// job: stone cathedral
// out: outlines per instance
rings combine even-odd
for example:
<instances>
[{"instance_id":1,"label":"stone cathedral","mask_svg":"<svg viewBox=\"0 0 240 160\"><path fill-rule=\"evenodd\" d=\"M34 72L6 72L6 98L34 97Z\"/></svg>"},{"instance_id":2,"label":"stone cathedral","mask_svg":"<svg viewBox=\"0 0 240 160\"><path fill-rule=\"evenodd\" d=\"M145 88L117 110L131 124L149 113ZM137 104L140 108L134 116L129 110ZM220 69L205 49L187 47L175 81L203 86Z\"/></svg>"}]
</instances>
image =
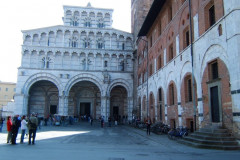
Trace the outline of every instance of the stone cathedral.
<instances>
[{"instance_id":1,"label":"stone cathedral","mask_svg":"<svg viewBox=\"0 0 240 160\"><path fill-rule=\"evenodd\" d=\"M118 116L130 120L132 119L133 101L133 39L132 34L112 28L112 9L95 8L89 3L86 7L70 6L63 6L64 12L63 25L59 25L48 27L22 31L23 35L22 55L21 64L18 70L18 76L15 99L15 114L27 115L33 112L38 113L40 117L45 117L51 114L78 116L83 115L90 115L95 119L104 116L105 118Z\"/></svg>"}]
</instances>

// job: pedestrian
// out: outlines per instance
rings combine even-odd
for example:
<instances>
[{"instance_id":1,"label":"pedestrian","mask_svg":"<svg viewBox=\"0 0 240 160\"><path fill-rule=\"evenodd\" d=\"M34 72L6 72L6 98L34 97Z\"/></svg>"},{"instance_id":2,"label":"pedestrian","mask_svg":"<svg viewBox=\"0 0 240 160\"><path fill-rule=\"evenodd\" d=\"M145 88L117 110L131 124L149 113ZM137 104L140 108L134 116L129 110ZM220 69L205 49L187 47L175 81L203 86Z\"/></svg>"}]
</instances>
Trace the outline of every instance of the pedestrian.
<instances>
[{"instance_id":1,"label":"pedestrian","mask_svg":"<svg viewBox=\"0 0 240 160\"><path fill-rule=\"evenodd\" d=\"M90 115L90 121L91 127L93 123L93 119Z\"/></svg>"},{"instance_id":2,"label":"pedestrian","mask_svg":"<svg viewBox=\"0 0 240 160\"><path fill-rule=\"evenodd\" d=\"M22 130L21 134L21 138L20 143L23 144L24 140L25 133L27 128L26 116L25 115L22 117L21 126L21 132Z\"/></svg>"},{"instance_id":3,"label":"pedestrian","mask_svg":"<svg viewBox=\"0 0 240 160\"><path fill-rule=\"evenodd\" d=\"M7 129L8 133L7 138L7 143L9 143L11 141L12 137L12 123L11 116L8 116L7 119Z\"/></svg>"},{"instance_id":4,"label":"pedestrian","mask_svg":"<svg viewBox=\"0 0 240 160\"><path fill-rule=\"evenodd\" d=\"M4 121L4 118L0 117L0 132L2 132L3 125Z\"/></svg>"},{"instance_id":5,"label":"pedestrian","mask_svg":"<svg viewBox=\"0 0 240 160\"><path fill-rule=\"evenodd\" d=\"M18 133L19 128L21 125L21 121L19 115L15 115L17 116L14 116L12 126L12 141L11 141L14 146L16 143L16 141Z\"/></svg>"},{"instance_id":6,"label":"pedestrian","mask_svg":"<svg viewBox=\"0 0 240 160\"><path fill-rule=\"evenodd\" d=\"M108 126L111 127L111 117L109 117L108 120Z\"/></svg>"},{"instance_id":7,"label":"pedestrian","mask_svg":"<svg viewBox=\"0 0 240 160\"><path fill-rule=\"evenodd\" d=\"M104 124L104 118L102 116L101 121L101 128L103 128Z\"/></svg>"},{"instance_id":8,"label":"pedestrian","mask_svg":"<svg viewBox=\"0 0 240 160\"><path fill-rule=\"evenodd\" d=\"M28 125L29 133L29 139L28 143L30 146L30 144L34 145L35 143L36 134L38 122L38 119L37 119L35 114L33 113L29 119Z\"/></svg>"},{"instance_id":9,"label":"pedestrian","mask_svg":"<svg viewBox=\"0 0 240 160\"><path fill-rule=\"evenodd\" d=\"M151 122L151 119L148 119L147 122L147 135L150 135Z\"/></svg>"}]
</instances>

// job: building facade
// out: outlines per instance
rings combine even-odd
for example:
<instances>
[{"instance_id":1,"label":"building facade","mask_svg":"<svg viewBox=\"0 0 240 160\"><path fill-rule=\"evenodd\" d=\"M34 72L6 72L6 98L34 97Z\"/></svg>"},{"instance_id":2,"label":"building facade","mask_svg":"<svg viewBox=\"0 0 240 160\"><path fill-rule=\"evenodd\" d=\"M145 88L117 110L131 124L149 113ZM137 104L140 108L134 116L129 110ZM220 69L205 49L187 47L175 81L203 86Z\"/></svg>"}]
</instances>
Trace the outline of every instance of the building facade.
<instances>
[{"instance_id":1,"label":"building facade","mask_svg":"<svg viewBox=\"0 0 240 160\"><path fill-rule=\"evenodd\" d=\"M16 83L5 82L1 82L0 80L0 110L2 110L3 106L6 106L8 102L12 101L14 98L14 96L16 88Z\"/></svg>"},{"instance_id":2,"label":"building facade","mask_svg":"<svg viewBox=\"0 0 240 160\"><path fill-rule=\"evenodd\" d=\"M128 119L132 119L133 99L133 54L133 39L132 34L112 28L112 9L95 8L89 3L86 7L68 6L63 7L64 10L63 25L23 31L22 62L18 70L18 76L15 100L15 114L29 114L36 111L40 116L46 117L50 114L71 115L71 116L90 115L94 118L98 118L103 115L105 118L112 117L116 117Z\"/></svg>"},{"instance_id":3,"label":"building facade","mask_svg":"<svg viewBox=\"0 0 240 160\"><path fill-rule=\"evenodd\" d=\"M138 97L136 93L137 93L138 82L138 78L135 77L137 77L138 69L137 55L137 48L136 41L138 38L138 34L145 19L152 4L153 0L131 0L131 31L133 35L134 44L134 48L133 57L134 55L133 70L134 77L133 86L133 103L134 107L133 111L135 118L139 119L141 113L140 112L139 106L137 102L137 99Z\"/></svg>"},{"instance_id":4,"label":"building facade","mask_svg":"<svg viewBox=\"0 0 240 160\"><path fill-rule=\"evenodd\" d=\"M150 117L154 122L161 121L173 127L178 127L182 126L194 129L195 123L197 128L212 126L222 126L232 131L234 135L239 137L240 133L240 70L239 72L240 64L239 35L240 31L238 26L240 22L237 17L240 16L239 8L240 2L236 0L194 0L191 4L191 15L189 8L189 0L176 1L172 0L155 0L138 34L137 52L138 70L138 86L137 90L139 106L142 120ZM192 24L190 29L190 20L191 18ZM196 115L196 120L193 116ZM191 37L193 43L191 44Z\"/></svg>"}]
</instances>

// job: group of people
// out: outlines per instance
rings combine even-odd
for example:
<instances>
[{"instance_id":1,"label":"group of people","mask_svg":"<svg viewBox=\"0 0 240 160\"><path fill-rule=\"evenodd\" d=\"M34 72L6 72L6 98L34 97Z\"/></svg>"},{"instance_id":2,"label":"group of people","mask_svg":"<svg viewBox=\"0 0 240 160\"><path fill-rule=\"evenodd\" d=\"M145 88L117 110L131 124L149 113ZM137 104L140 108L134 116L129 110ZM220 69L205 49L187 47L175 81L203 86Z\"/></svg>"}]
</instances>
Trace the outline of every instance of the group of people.
<instances>
[{"instance_id":1,"label":"group of people","mask_svg":"<svg viewBox=\"0 0 240 160\"><path fill-rule=\"evenodd\" d=\"M7 143L10 143L14 145L16 144L16 140L18 135L19 128L21 128L21 134L20 143L23 144L24 142L24 137L26 133L27 129L28 131L28 142L29 146L30 144L34 145L35 144L35 140L38 123L37 115L33 113L34 114L31 114L30 118L27 118L25 115L21 117L19 115L13 116L15 117L8 116L7 119L7 129L8 133L7 138Z\"/></svg>"}]
</instances>

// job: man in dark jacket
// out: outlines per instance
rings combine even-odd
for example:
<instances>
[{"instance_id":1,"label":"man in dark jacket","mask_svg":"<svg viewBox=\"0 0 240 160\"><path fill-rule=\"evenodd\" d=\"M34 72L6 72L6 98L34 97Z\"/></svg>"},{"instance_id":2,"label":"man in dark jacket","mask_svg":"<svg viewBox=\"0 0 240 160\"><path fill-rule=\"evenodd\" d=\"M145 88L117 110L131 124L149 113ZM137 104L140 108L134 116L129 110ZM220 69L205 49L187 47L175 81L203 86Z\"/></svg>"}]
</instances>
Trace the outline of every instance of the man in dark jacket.
<instances>
[{"instance_id":1,"label":"man in dark jacket","mask_svg":"<svg viewBox=\"0 0 240 160\"><path fill-rule=\"evenodd\" d=\"M29 140L28 144L30 145L30 144L34 145L35 144L35 140L38 123L38 120L35 114L32 114L30 118L29 119L28 123L29 135Z\"/></svg>"},{"instance_id":2,"label":"man in dark jacket","mask_svg":"<svg viewBox=\"0 0 240 160\"><path fill-rule=\"evenodd\" d=\"M12 143L13 145L16 144L16 140L18 133L19 128L21 125L21 121L19 115L17 115L13 118L12 133Z\"/></svg>"}]
</instances>

